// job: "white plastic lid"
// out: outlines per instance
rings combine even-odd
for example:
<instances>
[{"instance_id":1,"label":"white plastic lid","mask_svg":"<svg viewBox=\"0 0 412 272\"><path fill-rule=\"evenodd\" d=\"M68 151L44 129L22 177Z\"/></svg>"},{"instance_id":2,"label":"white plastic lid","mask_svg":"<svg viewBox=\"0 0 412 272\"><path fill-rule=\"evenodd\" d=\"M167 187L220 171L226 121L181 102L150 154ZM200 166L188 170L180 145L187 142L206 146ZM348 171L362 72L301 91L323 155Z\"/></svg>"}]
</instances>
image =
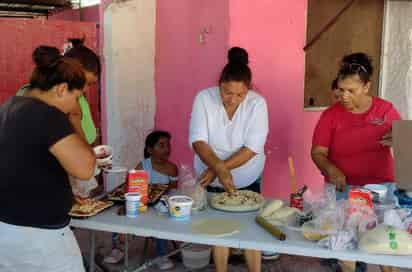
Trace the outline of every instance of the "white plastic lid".
<instances>
[{"instance_id":1,"label":"white plastic lid","mask_svg":"<svg viewBox=\"0 0 412 272\"><path fill-rule=\"evenodd\" d=\"M104 168L104 172L107 173L119 173L128 172L128 169L126 167L118 166L113 166L109 168Z\"/></svg>"},{"instance_id":2,"label":"white plastic lid","mask_svg":"<svg viewBox=\"0 0 412 272\"><path fill-rule=\"evenodd\" d=\"M190 197L184 195L180 195L178 196L174 196L170 197L168 201L171 202L182 204L184 205L185 204L190 204L190 206L193 202L193 199Z\"/></svg>"},{"instance_id":3,"label":"white plastic lid","mask_svg":"<svg viewBox=\"0 0 412 272\"><path fill-rule=\"evenodd\" d=\"M137 193L126 193L125 196L126 200L129 201L140 201L141 197L141 195Z\"/></svg>"}]
</instances>

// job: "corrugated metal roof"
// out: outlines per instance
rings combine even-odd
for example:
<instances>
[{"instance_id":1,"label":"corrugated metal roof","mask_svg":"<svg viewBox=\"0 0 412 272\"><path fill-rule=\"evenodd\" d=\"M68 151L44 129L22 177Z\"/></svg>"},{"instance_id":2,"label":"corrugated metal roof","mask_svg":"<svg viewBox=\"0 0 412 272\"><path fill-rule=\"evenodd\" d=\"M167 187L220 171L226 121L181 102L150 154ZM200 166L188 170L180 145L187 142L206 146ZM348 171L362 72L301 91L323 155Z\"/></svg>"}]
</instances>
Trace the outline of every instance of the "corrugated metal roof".
<instances>
[{"instance_id":1,"label":"corrugated metal roof","mask_svg":"<svg viewBox=\"0 0 412 272\"><path fill-rule=\"evenodd\" d=\"M69 0L0 0L0 17L31 17L45 16L56 12L66 8L71 8L73 2Z\"/></svg>"}]
</instances>

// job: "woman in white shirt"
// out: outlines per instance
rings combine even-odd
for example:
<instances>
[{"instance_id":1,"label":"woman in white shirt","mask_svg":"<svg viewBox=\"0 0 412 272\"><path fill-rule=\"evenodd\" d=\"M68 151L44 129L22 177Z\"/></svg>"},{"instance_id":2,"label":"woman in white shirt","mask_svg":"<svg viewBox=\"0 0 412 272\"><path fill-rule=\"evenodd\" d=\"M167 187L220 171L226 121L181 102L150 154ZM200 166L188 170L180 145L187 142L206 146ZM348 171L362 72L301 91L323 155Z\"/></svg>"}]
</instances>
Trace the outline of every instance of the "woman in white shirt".
<instances>
[{"instance_id":1,"label":"woman in white shirt","mask_svg":"<svg viewBox=\"0 0 412 272\"><path fill-rule=\"evenodd\" d=\"M195 153L194 167L202 185L210 191L218 192L224 190L230 192L237 189L246 189L260 192L260 179L264 166L265 159L264 148L268 131L268 117L266 101L263 97L250 89L251 83L251 71L248 65L248 53L242 48L235 47L229 50L228 57L229 63L224 67L219 80L219 86L206 89L200 92L196 97L193 106L190 124L189 141ZM229 248L223 247L214 247L214 259L217 271L227 271L227 263L229 255ZM245 250L245 256L250 271L261 271L261 251Z\"/></svg>"}]
</instances>

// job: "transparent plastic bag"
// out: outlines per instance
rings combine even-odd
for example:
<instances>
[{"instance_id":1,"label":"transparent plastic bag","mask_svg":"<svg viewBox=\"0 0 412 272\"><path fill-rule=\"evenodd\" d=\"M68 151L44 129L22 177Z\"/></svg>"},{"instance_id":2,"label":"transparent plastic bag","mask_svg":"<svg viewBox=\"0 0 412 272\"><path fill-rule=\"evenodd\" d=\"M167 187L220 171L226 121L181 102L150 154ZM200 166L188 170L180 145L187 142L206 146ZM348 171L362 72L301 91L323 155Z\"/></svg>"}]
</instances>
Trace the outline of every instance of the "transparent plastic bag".
<instances>
[{"instance_id":1,"label":"transparent plastic bag","mask_svg":"<svg viewBox=\"0 0 412 272\"><path fill-rule=\"evenodd\" d=\"M314 211L316 215L312 221L307 222L303 224L302 229L303 234L308 240L317 241L326 238L326 237L337 233L342 230L344 225L345 211L345 202L340 201L332 205L329 205L322 207L318 210Z\"/></svg>"},{"instance_id":2,"label":"transparent plastic bag","mask_svg":"<svg viewBox=\"0 0 412 272\"><path fill-rule=\"evenodd\" d=\"M93 190L98 187L98 183L94 177L87 181L81 180L78 179L71 176L69 176L69 180L71 185L73 194L76 196L83 198L88 198Z\"/></svg>"},{"instance_id":3,"label":"transparent plastic bag","mask_svg":"<svg viewBox=\"0 0 412 272\"><path fill-rule=\"evenodd\" d=\"M378 219L375 212L374 207L370 193L362 189L354 188L349 191L349 195L347 213L345 225L345 229L355 229L358 233L362 233L368 230L375 228L378 223Z\"/></svg>"},{"instance_id":4,"label":"transparent plastic bag","mask_svg":"<svg viewBox=\"0 0 412 272\"><path fill-rule=\"evenodd\" d=\"M192 210L195 211L199 211L204 210L207 206L207 191L198 183L192 170L188 165L182 164L179 170L179 191L183 194L189 196L193 199Z\"/></svg>"},{"instance_id":5,"label":"transparent plastic bag","mask_svg":"<svg viewBox=\"0 0 412 272\"><path fill-rule=\"evenodd\" d=\"M305 207L305 212L311 212L313 213L315 217L319 216L320 211L324 210L322 209L327 209L336 207L336 190L334 185L327 183L325 183L323 192L320 194L316 194L309 190L305 193L304 197Z\"/></svg>"},{"instance_id":6,"label":"transparent plastic bag","mask_svg":"<svg viewBox=\"0 0 412 272\"><path fill-rule=\"evenodd\" d=\"M394 227L381 224L374 229L368 231L362 235L359 246L360 250L365 251L372 254L379 254L402 255L412 255L412 236L408 232L404 230L398 229Z\"/></svg>"},{"instance_id":7,"label":"transparent plastic bag","mask_svg":"<svg viewBox=\"0 0 412 272\"><path fill-rule=\"evenodd\" d=\"M358 239L357 234L355 230L341 230L336 233L329 236L319 241L318 244L323 247L333 250L353 250L357 248L358 244Z\"/></svg>"},{"instance_id":8,"label":"transparent plastic bag","mask_svg":"<svg viewBox=\"0 0 412 272\"><path fill-rule=\"evenodd\" d=\"M391 209L393 210L389 210L385 211L384 216L384 221L383 223L388 226L392 226L398 229L405 230L407 229L407 223L405 219L407 218L407 214L405 217L405 211L400 209Z\"/></svg>"}]
</instances>

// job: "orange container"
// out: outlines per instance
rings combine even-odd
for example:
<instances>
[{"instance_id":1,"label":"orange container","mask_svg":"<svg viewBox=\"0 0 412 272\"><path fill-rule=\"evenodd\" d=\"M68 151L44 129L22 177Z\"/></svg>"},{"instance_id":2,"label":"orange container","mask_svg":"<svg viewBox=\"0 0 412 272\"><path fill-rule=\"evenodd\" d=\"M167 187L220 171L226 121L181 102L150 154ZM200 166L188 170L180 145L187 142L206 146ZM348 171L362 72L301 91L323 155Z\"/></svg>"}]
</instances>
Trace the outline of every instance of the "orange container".
<instances>
[{"instance_id":1,"label":"orange container","mask_svg":"<svg viewBox=\"0 0 412 272\"><path fill-rule=\"evenodd\" d=\"M141 210L139 208L139 211L144 211L148 209L143 207L148 203L148 174L146 171L142 170L131 170L128 173L127 193L139 193L141 196Z\"/></svg>"}]
</instances>

